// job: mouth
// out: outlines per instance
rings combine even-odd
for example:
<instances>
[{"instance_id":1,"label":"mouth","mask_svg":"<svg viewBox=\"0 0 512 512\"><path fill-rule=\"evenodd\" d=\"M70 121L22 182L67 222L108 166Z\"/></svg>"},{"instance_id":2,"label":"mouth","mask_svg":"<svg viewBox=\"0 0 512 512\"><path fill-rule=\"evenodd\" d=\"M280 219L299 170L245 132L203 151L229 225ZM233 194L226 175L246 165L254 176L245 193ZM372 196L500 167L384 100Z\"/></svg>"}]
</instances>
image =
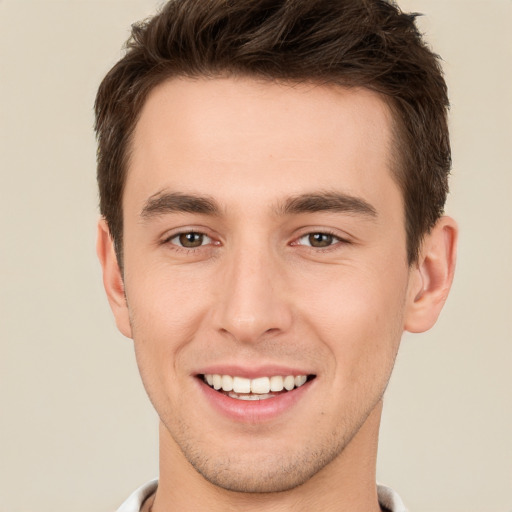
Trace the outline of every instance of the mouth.
<instances>
[{"instance_id":1,"label":"mouth","mask_svg":"<svg viewBox=\"0 0 512 512\"><path fill-rule=\"evenodd\" d=\"M290 392L301 387L308 382L314 379L316 375L280 375L264 376L252 379L238 376L215 374L202 374L197 376L212 389L224 395L237 400L252 401L259 401L274 398Z\"/></svg>"}]
</instances>

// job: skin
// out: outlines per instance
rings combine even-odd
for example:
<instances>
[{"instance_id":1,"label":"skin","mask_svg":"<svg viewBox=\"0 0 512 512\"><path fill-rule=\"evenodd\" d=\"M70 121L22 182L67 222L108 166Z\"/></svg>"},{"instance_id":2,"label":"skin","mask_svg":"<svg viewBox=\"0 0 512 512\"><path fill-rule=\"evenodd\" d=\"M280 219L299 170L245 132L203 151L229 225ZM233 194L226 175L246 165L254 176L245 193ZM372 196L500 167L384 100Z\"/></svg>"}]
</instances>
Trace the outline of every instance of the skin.
<instances>
[{"instance_id":1,"label":"skin","mask_svg":"<svg viewBox=\"0 0 512 512\"><path fill-rule=\"evenodd\" d=\"M98 252L104 271L104 284L120 331L134 340L137 362L148 394L160 417L160 483L156 494L147 504L153 511L320 510L378 511L374 470L382 402L403 331L421 332L433 326L446 298L454 272L456 233L454 220L444 216L424 239L418 263L408 266L402 195L390 171L392 143L391 114L378 95L367 90L308 85L292 86L240 78L174 79L159 86L150 93L136 126L123 201L124 227L124 277L120 272L105 221L99 223ZM215 410L205 398L196 372L211 365L259 366L277 365L303 369L316 377L293 406L268 421L235 421ZM166 194L206 198L217 211L187 212L169 206ZM202 233L198 247L181 248L179 233ZM335 209L321 210L317 195L338 198ZM290 207L305 196L311 199L312 211ZM323 233L321 248L309 234Z\"/></svg>"}]
</instances>

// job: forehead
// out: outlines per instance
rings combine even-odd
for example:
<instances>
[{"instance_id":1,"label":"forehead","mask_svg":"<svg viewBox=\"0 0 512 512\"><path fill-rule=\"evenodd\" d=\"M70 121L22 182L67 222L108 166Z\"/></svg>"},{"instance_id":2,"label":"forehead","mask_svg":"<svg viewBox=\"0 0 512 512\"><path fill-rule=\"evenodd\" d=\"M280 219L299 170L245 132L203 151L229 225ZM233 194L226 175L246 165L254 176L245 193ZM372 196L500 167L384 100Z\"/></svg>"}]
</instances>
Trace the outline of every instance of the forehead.
<instances>
[{"instance_id":1,"label":"forehead","mask_svg":"<svg viewBox=\"0 0 512 512\"><path fill-rule=\"evenodd\" d=\"M225 192L232 197L229 185L244 184L236 192L255 197L304 193L316 189L330 189L342 187L346 192L372 196L378 193L383 181L390 182L391 115L386 104L377 94L367 90L305 84L295 85L241 78L217 78L213 79L174 79L161 84L151 92L143 108L133 136L126 190L135 189L142 200L164 189L192 192L208 190L221 196Z\"/></svg>"}]
</instances>

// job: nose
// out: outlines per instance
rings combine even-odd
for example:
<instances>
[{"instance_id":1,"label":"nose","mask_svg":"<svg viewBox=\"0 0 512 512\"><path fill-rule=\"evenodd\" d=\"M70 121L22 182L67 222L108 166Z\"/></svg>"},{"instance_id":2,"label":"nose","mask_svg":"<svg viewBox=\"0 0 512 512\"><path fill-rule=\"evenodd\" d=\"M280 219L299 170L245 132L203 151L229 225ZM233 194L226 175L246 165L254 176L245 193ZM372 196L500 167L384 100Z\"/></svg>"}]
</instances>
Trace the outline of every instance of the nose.
<instances>
[{"instance_id":1,"label":"nose","mask_svg":"<svg viewBox=\"0 0 512 512\"><path fill-rule=\"evenodd\" d=\"M285 279L282 264L271 252L260 248L254 251L254 246L231 252L230 256L224 263L223 271L219 274L219 293L214 315L217 327L223 334L227 333L240 342L247 343L254 343L286 331L290 328L292 317L291 307L287 298Z\"/></svg>"}]
</instances>

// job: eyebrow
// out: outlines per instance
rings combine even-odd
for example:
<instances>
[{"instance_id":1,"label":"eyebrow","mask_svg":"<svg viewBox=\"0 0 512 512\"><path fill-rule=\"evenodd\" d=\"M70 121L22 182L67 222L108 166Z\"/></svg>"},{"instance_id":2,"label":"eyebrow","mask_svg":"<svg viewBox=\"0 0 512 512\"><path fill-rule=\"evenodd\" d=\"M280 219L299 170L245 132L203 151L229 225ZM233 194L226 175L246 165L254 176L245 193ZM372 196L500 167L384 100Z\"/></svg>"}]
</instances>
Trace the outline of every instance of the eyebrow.
<instances>
[{"instance_id":1,"label":"eyebrow","mask_svg":"<svg viewBox=\"0 0 512 512\"><path fill-rule=\"evenodd\" d=\"M373 218L377 217L377 211L372 205L363 199L348 194L336 192L318 192L294 196L279 204L274 210L279 215L302 214L306 213L327 212L348 213L357 214ZM211 197L194 195L176 192L164 193L160 192L148 198L141 212L140 216L145 219L170 213L193 213L214 216L220 215L220 208L217 202Z\"/></svg>"},{"instance_id":2,"label":"eyebrow","mask_svg":"<svg viewBox=\"0 0 512 512\"><path fill-rule=\"evenodd\" d=\"M169 213L191 213L211 215L219 215L220 209L216 202L211 197L191 195L177 192L167 193L160 192L150 197L149 197L141 211L140 217L147 219Z\"/></svg>"},{"instance_id":3,"label":"eyebrow","mask_svg":"<svg viewBox=\"0 0 512 512\"><path fill-rule=\"evenodd\" d=\"M298 195L287 200L276 209L279 214L294 214L324 212L332 212L357 214L373 218L377 218L377 210L369 203L364 199L344 193L334 192L318 192L318 193Z\"/></svg>"}]
</instances>

